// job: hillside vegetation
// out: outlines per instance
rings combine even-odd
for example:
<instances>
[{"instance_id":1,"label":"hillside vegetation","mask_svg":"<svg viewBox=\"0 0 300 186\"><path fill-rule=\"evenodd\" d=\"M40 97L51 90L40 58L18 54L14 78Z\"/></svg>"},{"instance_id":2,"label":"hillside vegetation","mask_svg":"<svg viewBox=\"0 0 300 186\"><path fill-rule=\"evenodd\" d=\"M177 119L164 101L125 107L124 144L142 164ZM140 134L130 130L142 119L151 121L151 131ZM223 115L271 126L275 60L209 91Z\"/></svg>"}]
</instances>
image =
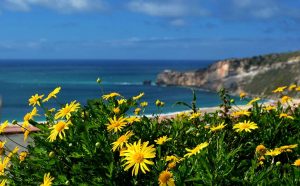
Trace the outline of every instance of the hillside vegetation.
<instances>
[{"instance_id":1,"label":"hillside vegetation","mask_svg":"<svg viewBox=\"0 0 300 186\"><path fill-rule=\"evenodd\" d=\"M271 91L274 87L292 84L300 85L300 51L277 54L272 54L256 56L249 58L230 59L218 61L207 68L188 72L178 72L170 70L165 71L159 74L157 78L157 85L178 86L189 86L202 88L214 91L217 91L222 88L226 88L232 94L238 94L241 92L245 92L252 95L271 96Z\"/></svg>"}]
</instances>

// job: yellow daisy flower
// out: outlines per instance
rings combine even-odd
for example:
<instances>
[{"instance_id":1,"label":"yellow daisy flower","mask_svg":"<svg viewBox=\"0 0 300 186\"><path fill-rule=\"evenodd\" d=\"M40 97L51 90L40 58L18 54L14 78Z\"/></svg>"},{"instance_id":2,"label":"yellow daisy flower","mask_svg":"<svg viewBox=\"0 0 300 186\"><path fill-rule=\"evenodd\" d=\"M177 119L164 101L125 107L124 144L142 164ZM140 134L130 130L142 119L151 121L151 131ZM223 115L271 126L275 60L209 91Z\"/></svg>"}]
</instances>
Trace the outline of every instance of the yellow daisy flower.
<instances>
[{"instance_id":1,"label":"yellow daisy flower","mask_svg":"<svg viewBox=\"0 0 300 186\"><path fill-rule=\"evenodd\" d=\"M166 156L166 160L167 162L171 161L175 162L179 161L179 158L177 156L173 155L169 156Z\"/></svg>"},{"instance_id":2,"label":"yellow daisy flower","mask_svg":"<svg viewBox=\"0 0 300 186\"><path fill-rule=\"evenodd\" d=\"M120 108L118 107L114 108L113 107L113 111L115 114L119 114L120 112Z\"/></svg>"},{"instance_id":3,"label":"yellow daisy flower","mask_svg":"<svg viewBox=\"0 0 300 186\"><path fill-rule=\"evenodd\" d=\"M121 131L123 127L127 124L127 122L126 118L121 117L117 119L115 115L113 118L109 118L108 121L109 119L109 124L105 124L107 125L107 129L108 131L112 131L113 130L114 132Z\"/></svg>"},{"instance_id":4,"label":"yellow daisy flower","mask_svg":"<svg viewBox=\"0 0 300 186\"><path fill-rule=\"evenodd\" d=\"M24 121L28 121L32 119L31 113L26 113L24 117L23 116Z\"/></svg>"},{"instance_id":5,"label":"yellow daisy flower","mask_svg":"<svg viewBox=\"0 0 300 186\"><path fill-rule=\"evenodd\" d=\"M4 175L5 173L5 169L6 169L8 164L10 160L10 158L9 157L5 157L2 162L2 158L0 155L0 176Z\"/></svg>"},{"instance_id":6,"label":"yellow daisy flower","mask_svg":"<svg viewBox=\"0 0 300 186\"><path fill-rule=\"evenodd\" d=\"M135 115L139 115L141 111L141 108L136 108L134 111L134 113Z\"/></svg>"},{"instance_id":7,"label":"yellow daisy flower","mask_svg":"<svg viewBox=\"0 0 300 186\"><path fill-rule=\"evenodd\" d=\"M281 86L283 87L279 87L271 92L275 93L279 93L284 91L287 87L288 86Z\"/></svg>"},{"instance_id":8,"label":"yellow daisy flower","mask_svg":"<svg viewBox=\"0 0 300 186\"><path fill-rule=\"evenodd\" d=\"M175 162L172 162L168 163L167 167L168 165L168 169L174 169L176 167L177 163Z\"/></svg>"},{"instance_id":9,"label":"yellow daisy flower","mask_svg":"<svg viewBox=\"0 0 300 186\"><path fill-rule=\"evenodd\" d=\"M216 131L221 130L227 126L227 125L228 124L224 125L225 122L222 122L222 123L216 126L211 126L210 129L211 133L212 132Z\"/></svg>"},{"instance_id":10,"label":"yellow daisy flower","mask_svg":"<svg viewBox=\"0 0 300 186\"><path fill-rule=\"evenodd\" d=\"M272 150L268 150L265 154L267 156L272 156L273 157L278 155L282 153L281 152L280 149L276 148Z\"/></svg>"},{"instance_id":11,"label":"yellow daisy flower","mask_svg":"<svg viewBox=\"0 0 300 186\"><path fill-rule=\"evenodd\" d=\"M23 122L21 130L24 132L27 130L28 130L30 125L28 120L24 120L24 122Z\"/></svg>"},{"instance_id":12,"label":"yellow daisy flower","mask_svg":"<svg viewBox=\"0 0 300 186\"><path fill-rule=\"evenodd\" d=\"M32 96L31 97L29 100L29 105L35 106L37 104L39 107L40 105L40 101L43 97L45 95L40 95L36 94Z\"/></svg>"},{"instance_id":13,"label":"yellow daisy flower","mask_svg":"<svg viewBox=\"0 0 300 186\"><path fill-rule=\"evenodd\" d=\"M50 173L46 173L45 175L44 173L44 178L43 183L39 186L51 186L52 184L52 180L53 182L54 178L50 176Z\"/></svg>"},{"instance_id":14,"label":"yellow daisy flower","mask_svg":"<svg viewBox=\"0 0 300 186\"><path fill-rule=\"evenodd\" d=\"M118 97L116 96L121 96L119 93L113 92L102 96L103 99L107 100L111 98Z\"/></svg>"},{"instance_id":15,"label":"yellow daisy flower","mask_svg":"<svg viewBox=\"0 0 300 186\"><path fill-rule=\"evenodd\" d=\"M260 100L260 99L261 98L257 97L253 99L246 104L247 105L251 105L256 102Z\"/></svg>"},{"instance_id":16,"label":"yellow daisy flower","mask_svg":"<svg viewBox=\"0 0 300 186\"><path fill-rule=\"evenodd\" d=\"M133 124L135 122L139 122L142 120L140 118L135 116L130 116L132 117L126 118L126 120L129 124Z\"/></svg>"},{"instance_id":17,"label":"yellow daisy flower","mask_svg":"<svg viewBox=\"0 0 300 186\"><path fill-rule=\"evenodd\" d=\"M156 150L153 145L148 146L149 142L143 142L142 144L140 139L138 142L134 142L133 144L126 144L127 148L125 151L124 149L120 155L120 156L124 156L124 159L121 161L125 161L124 166L125 166L124 170L126 171L132 167L132 175L133 175L137 176L139 172L139 168L145 175L146 171L150 171L148 167L147 168L147 164L151 165L155 164L153 163L154 162L147 159L155 158L155 150Z\"/></svg>"},{"instance_id":18,"label":"yellow daisy flower","mask_svg":"<svg viewBox=\"0 0 300 186\"><path fill-rule=\"evenodd\" d=\"M181 112L177 114L176 113L176 118L180 118L179 119L183 118L188 117L188 114L185 112Z\"/></svg>"},{"instance_id":19,"label":"yellow daisy flower","mask_svg":"<svg viewBox=\"0 0 300 186\"><path fill-rule=\"evenodd\" d=\"M290 150L298 147L298 144L294 144L292 145L285 145L278 148L281 152L292 152L292 150Z\"/></svg>"},{"instance_id":20,"label":"yellow daisy flower","mask_svg":"<svg viewBox=\"0 0 300 186\"><path fill-rule=\"evenodd\" d=\"M166 171L162 171L159 176L158 180L159 184L159 186L175 186L175 180L173 178L173 174L167 170Z\"/></svg>"},{"instance_id":21,"label":"yellow daisy flower","mask_svg":"<svg viewBox=\"0 0 300 186\"><path fill-rule=\"evenodd\" d=\"M300 167L300 159L296 159L298 160L295 160L294 164L291 164L298 167Z\"/></svg>"},{"instance_id":22,"label":"yellow daisy flower","mask_svg":"<svg viewBox=\"0 0 300 186\"><path fill-rule=\"evenodd\" d=\"M121 100L117 100L119 106L120 105L121 105L127 102L127 100L125 99L119 99Z\"/></svg>"},{"instance_id":23,"label":"yellow daisy flower","mask_svg":"<svg viewBox=\"0 0 300 186\"><path fill-rule=\"evenodd\" d=\"M52 142L56 140L56 139L58 135L60 139L63 139L65 136L65 130L69 129L69 125L71 125L71 122L70 121L66 122L61 120L62 121L57 121L59 122L48 129L52 129L49 137L48 138L50 142Z\"/></svg>"},{"instance_id":24,"label":"yellow daisy flower","mask_svg":"<svg viewBox=\"0 0 300 186\"><path fill-rule=\"evenodd\" d=\"M163 107L165 103L159 100L156 100L155 104L157 105L155 106L162 107Z\"/></svg>"},{"instance_id":25,"label":"yellow daisy flower","mask_svg":"<svg viewBox=\"0 0 300 186\"><path fill-rule=\"evenodd\" d=\"M255 151L257 151L255 152L261 155L264 155L265 154L267 150L265 146L261 144L262 145L259 145L257 146Z\"/></svg>"},{"instance_id":26,"label":"yellow daisy flower","mask_svg":"<svg viewBox=\"0 0 300 186\"><path fill-rule=\"evenodd\" d=\"M28 153L24 151L19 154L19 158L20 162L24 161Z\"/></svg>"},{"instance_id":27,"label":"yellow daisy flower","mask_svg":"<svg viewBox=\"0 0 300 186\"><path fill-rule=\"evenodd\" d=\"M246 110L242 110L238 111L231 113L231 116L235 117L244 116L250 116L251 112L250 112Z\"/></svg>"},{"instance_id":28,"label":"yellow daisy flower","mask_svg":"<svg viewBox=\"0 0 300 186\"><path fill-rule=\"evenodd\" d=\"M250 121L246 121L246 119L244 122L240 122L234 125L233 128L233 130L234 128L236 132L241 132L243 131L248 132L252 132L250 131L258 128L258 127L256 123Z\"/></svg>"},{"instance_id":29,"label":"yellow daisy flower","mask_svg":"<svg viewBox=\"0 0 300 186\"><path fill-rule=\"evenodd\" d=\"M5 121L5 122L0 125L0 134L4 132L6 127L8 126L8 120Z\"/></svg>"},{"instance_id":30,"label":"yellow daisy flower","mask_svg":"<svg viewBox=\"0 0 300 186\"><path fill-rule=\"evenodd\" d=\"M144 96L144 92L142 92L138 95L131 98L134 100L138 100L142 97Z\"/></svg>"},{"instance_id":31,"label":"yellow daisy flower","mask_svg":"<svg viewBox=\"0 0 300 186\"><path fill-rule=\"evenodd\" d=\"M288 96L283 96L281 99L281 103L283 104L287 103L287 102L292 100L292 98Z\"/></svg>"},{"instance_id":32,"label":"yellow daisy flower","mask_svg":"<svg viewBox=\"0 0 300 186\"><path fill-rule=\"evenodd\" d=\"M32 118L36 116L39 116L39 114L37 114L38 111L36 107L34 107L30 113L31 117Z\"/></svg>"},{"instance_id":33,"label":"yellow daisy flower","mask_svg":"<svg viewBox=\"0 0 300 186\"><path fill-rule=\"evenodd\" d=\"M127 143L129 138L135 134L131 131L127 131L126 133L118 138L117 141L116 141L112 143L113 147L112 150L115 151L116 151L117 148L122 149L125 144Z\"/></svg>"},{"instance_id":34,"label":"yellow daisy flower","mask_svg":"<svg viewBox=\"0 0 300 186\"><path fill-rule=\"evenodd\" d=\"M24 123L24 128L29 125L28 121L30 120L34 120L32 119L36 116L39 116L39 114L37 114L38 111L36 107L34 107L31 112L27 113L23 118L25 125Z\"/></svg>"},{"instance_id":35,"label":"yellow daisy flower","mask_svg":"<svg viewBox=\"0 0 300 186\"><path fill-rule=\"evenodd\" d=\"M294 120L294 117L289 115L285 113L281 113L279 117L280 118L287 118L293 120Z\"/></svg>"},{"instance_id":36,"label":"yellow daisy flower","mask_svg":"<svg viewBox=\"0 0 300 186\"><path fill-rule=\"evenodd\" d=\"M189 118L189 120L193 120L198 118L202 115L201 114L200 112L195 112L197 113L192 113Z\"/></svg>"},{"instance_id":37,"label":"yellow daisy flower","mask_svg":"<svg viewBox=\"0 0 300 186\"><path fill-rule=\"evenodd\" d=\"M295 90L294 89L298 86L295 84L291 84L293 85L290 85L288 89L289 89L289 91Z\"/></svg>"},{"instance_id":38,"label":"yellow daisy flower","mask_svg":"<svg viewBox=\"0 0 300 186\"><path fill-rule=\"evenodd\" d=\"M264 110L268 111L273 110L277 109L276 108L275 106L269 105L265 107Z\"/></svg>"},{"instance_id":39,"label":"yellow daisy flower","mask_svg":"<svg viewBox=\"0 0 300 186\"><path fill-rule=\"evenodd\" d=\"M24 117L24 119L23 117L24 121L28 121L32 119L34 119L32 118L39 115L37 113L38 111L36 107L34 107L31 112L27 113Z\"/></svg>"},{"instance_id":40,"label":"yellow daisy flower","mask_svg":"<svg viewBox=\"0 0 300 186\"><path fill-rule=\"evenodd\" d=\"M148 102L143 102L139 104L141 105L139 106L143 107L147 107L148 106Z\"/></svg>"},{"instance_id":41,"label":"yellow daisy flower","mask_svg":"<svg viewBox=\"0 0 300 186\"><path fill-rule=\"evenodd\" d=\"M246 97L246 93L245 92L241 92L239 96L240 96L240 99L242 99Z\"/></svg>"},{"instance_id":42,"label":"yellow daisy flower","mask_svg":"<svg viewBox=\"0 0 300 186\"><path fill-rule=\"evenodd\" d=\"M162 145L166 142L170 140L172 140L172 138L168 138L167 136L164 136L160 137L157 139L153 141L156 142L157 145Z\"/></svg>"},{"instance_id":43,"label":"yellow daisy flower","mask_svg":"<svg viewBox=\"0 0 300 186\"><path fill-rule=\"evenodd\" d=\"M196 146L195 148L191 149L185 148L187 149L185 149L188 153L184 155L184 157L188 156L189 157L193 155L194 155L198 154L201 150L208 146L210 144L207 142L203 142L205 143L202 143Z\"/></svg>"},{"instance_id":44,"label":"yellow daisy flower","mask_svg":"<svg viewBox=\"0 0 300 186\"><path fill-rule=\"evenodd\" d=\"M75 112L80 108L80 104L78 103L75 102L77 101L73 101L69 104L67 103L64 107L58 110L58 111L55 115L55 119L63 118L66 117L64 118L69 119L71 117L71 113L74 112Z\"/></svg>"},{"instance_id":45,"label":"yellow daisy flower","mask_svg":"<svg viewBox=\"0 0 300 186\"><path fill-rule=\"evenodd\" d=\"M0 139L0 156L3 154L4 150L4 148L6 141L1 141Z\"/></svg>"},{"instance_id":46,"label":"yellow daisy flower","mask_svg":"<svg viewBox=\"0 0 300 186\"><path fill-rule=\"evenodd\" d=\"M62 87L58 87L56 88L51 92L50 92L46 98L45 99L44 98L42 102L46 102L50 100L52 98L56 98L56 95L60 92L61 88Z\"/></svg>"},{"instance_id":47,"label":"yellow daisy flower","mask_svg":"<svg viewBox=\"0 0 300 186\"><path fill-rule=\"evenodd\" d=\"M30 129L28 128L27 127L24 133L24 143L26 141L30 132Z\"/></svg>"}]
</instances>

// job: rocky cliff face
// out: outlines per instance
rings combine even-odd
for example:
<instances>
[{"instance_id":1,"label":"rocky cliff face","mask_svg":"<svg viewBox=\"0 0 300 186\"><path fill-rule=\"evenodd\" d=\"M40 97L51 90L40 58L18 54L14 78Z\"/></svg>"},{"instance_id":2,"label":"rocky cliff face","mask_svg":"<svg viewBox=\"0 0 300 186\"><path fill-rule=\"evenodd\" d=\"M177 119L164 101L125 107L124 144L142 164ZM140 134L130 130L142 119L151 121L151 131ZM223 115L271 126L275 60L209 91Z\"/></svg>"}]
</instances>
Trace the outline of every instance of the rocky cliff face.
<instances>
[{"instance_id":1,"label":"rocky cliff face","mask_svg":"<svg viewBox=\"0 0 300 186\"><path fill-rule=\"evenodd\" d=\"M280 54L273 54L261 56L256 56L251 58L231 59L219 61L211 65L206 69L200 69L195 71L185 72L178 72L170 70L166 70L157 76L157 85L178 86L184 86L197 87L209 90L216 91L223 87L230 91L233 94L237 94L242 91L255 95L267 95L277 86L288 85L292 83L300 84L300 51L297 52Z\"/></svg>"}]
</instances>

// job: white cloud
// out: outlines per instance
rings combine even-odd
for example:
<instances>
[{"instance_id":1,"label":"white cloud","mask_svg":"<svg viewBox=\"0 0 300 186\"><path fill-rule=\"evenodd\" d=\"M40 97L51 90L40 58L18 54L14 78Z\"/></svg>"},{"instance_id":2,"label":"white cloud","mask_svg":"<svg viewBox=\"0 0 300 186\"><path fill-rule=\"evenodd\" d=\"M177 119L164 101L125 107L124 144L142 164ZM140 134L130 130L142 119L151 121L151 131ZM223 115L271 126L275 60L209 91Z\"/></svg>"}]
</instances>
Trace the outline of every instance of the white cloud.
<instances>
[{"instance_id":1,"label":"white cloud","mask_svg":"<svg viewBox=\"0 0 300 186\"><path fill-rule=\"evenodd\" d=\"M242 8L247 7L252 4L252 0L233 0L233 2L237 7Z\"/></svg>"},{"instance_id":2,"label":"white cloud","mask_svg":"<svg viewBox=\"0 0 300 186\"><path fill-rule=\"evenodd\" d=\"M105 5L102 0L4 0L1 4L3 7L14 10L21 11L29 11L33 6L37 6L44 7L57 10L61 12L79 12L86 11L104 9Z\"/></svg>"},{"instance_id":3,"label":"white cloud","mask_svg":"<svg viewBox=\"0 0 300 186\"><path fill-rule=\"evenodd\" d=\"M252 13L255 17L262 18L266 18L264 19L270 18L277 15L277 13L278 9L275 7L265 7L263 8L262 8L252 12Z\"/></svg>"},{"instance_id":4,"label":"white cloud","mask_svg":"<svg viewBox=\"0 0 300 186\"><path fill-rule=\"evenodd\" d=\"M130 2L129 1L128 6L131 11L143 13L151 16L172 17L181 17L189 15L206 15L208 14L207 10L202 9L200 6L193 6L195 5L195 1L189 0L189 2L181 0L164 0L166 1L158 0L160 1L154 0L146 0L148 1L140 0L134 0Z\"/></svg>"},{"instance_id":5,"label":"white cloud","mask_svg":"<svg viewBox=\"0 0 300 186\"><path fill-rule=\"evenodd\" d=\"M170 20L170 24L173 26L184 26L186 24L185 20L181 19L175 19L171 21Z\"/></svg>"},{"instance_id":6,"label":"white cloud","mask_svg":"<svg viewBox=\"0 0 300 186\"><path fill-rule=\"evenodd\" d=\"M49 44L47 39L43 38L40 38L42 39L27 41L1 41L0 44L0 48L2 49L11 50L28 49L40 49Z\"/></svg>"},{"instance_id":7,"label":"white cloud","mask_svg":"<svg viewBox=\"0 0 300 186\"><path fill-rule=\"evenodd\" d=\"M280 13L279 3L275 0L263 0L265 1L259 0L232 0L232 3L234 8L236 12L244 12L244 14L247 14L252 17L266 19L271 18L278 15Z\"/></svg>"}]
</instances>

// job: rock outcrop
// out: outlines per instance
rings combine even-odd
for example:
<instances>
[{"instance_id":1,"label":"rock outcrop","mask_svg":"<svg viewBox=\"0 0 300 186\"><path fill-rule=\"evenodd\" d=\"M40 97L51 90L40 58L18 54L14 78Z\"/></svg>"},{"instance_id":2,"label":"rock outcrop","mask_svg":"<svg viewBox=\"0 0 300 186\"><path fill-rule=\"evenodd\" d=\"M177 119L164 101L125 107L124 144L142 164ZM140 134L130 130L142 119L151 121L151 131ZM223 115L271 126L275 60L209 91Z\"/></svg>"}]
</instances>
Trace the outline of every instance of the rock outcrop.
<instances>
[{"instance_id":1,"label":"rock outcrop","mask_svg":"<svg viewBox=\"0 0 300 186\"><path fill-rule=\"evenodd\" d=\"M296 52L279 54L272 54L261 56L256 56L251 58L231 59L218 61L207 68L188 72L180 72L169 70L164 71L157 76L157 85L174 86L185 86L202 88L213 91L217 91L221 88L225 88L233 94L237 94L242 91L254 95L268 95L277 86L288 85L294 83L300 85L300 51Z\"/></svg>"}]
</instances>

